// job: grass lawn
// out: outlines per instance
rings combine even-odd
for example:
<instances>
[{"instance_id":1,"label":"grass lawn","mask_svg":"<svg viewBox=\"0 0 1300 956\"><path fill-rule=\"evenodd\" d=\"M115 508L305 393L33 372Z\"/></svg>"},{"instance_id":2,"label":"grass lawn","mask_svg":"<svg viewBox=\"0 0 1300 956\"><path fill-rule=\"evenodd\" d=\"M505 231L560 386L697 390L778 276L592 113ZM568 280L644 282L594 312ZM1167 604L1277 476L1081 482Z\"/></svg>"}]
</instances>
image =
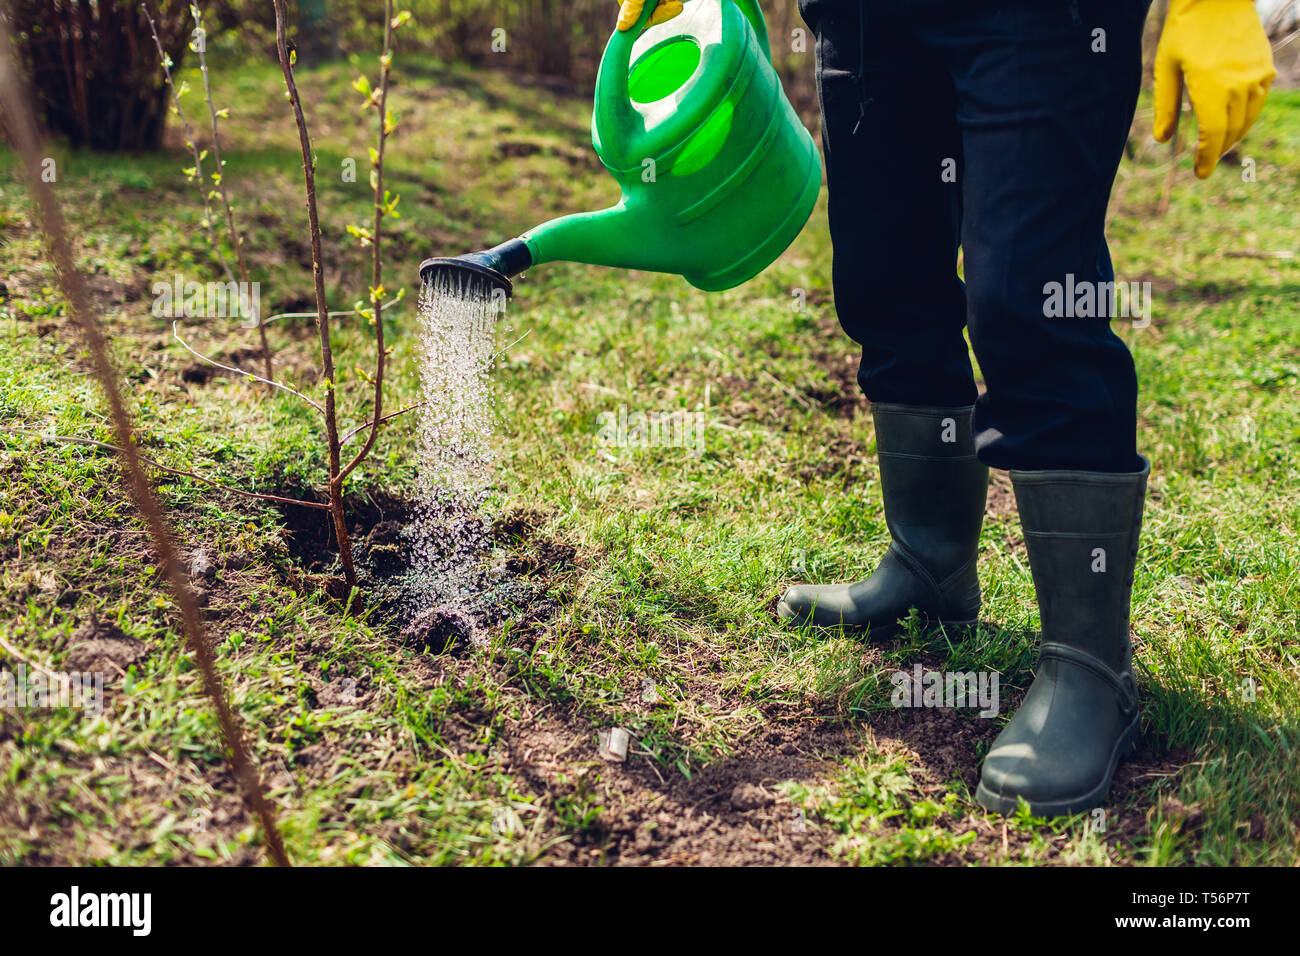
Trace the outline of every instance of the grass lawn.
<instances>
[{"instance_id":1,"label":"grass lawn","mask_svg":"<svg viewBox=\"0 0 1300 956\"><path fill-rule=\"evenodd\" d=\"M215 572L200 579L222 671L276 805L291 857L298 863L808 863L1295 864L1300 830L1300 402L1300 263L1294 258L1300 187L1300 93L1277 93L1250 138L1203 184L1182 156L1166 212L1158 212L1169 152L1150 141L1150 107L1140 113L1115 191L1110 236L1120 278L1151 282L1155 321L1124 330L1141 374L1140 448L1154 463L1132 611L1144 715L1140 751L1120 769L1107 811L1054 821L988 816L972 800L981 758L1032 679L1038 615L1009 481L995 473L980 560L986 607L973 633L916 629L882 646L779 627L772 608L784 583L864 575L887 544L870 417L854 382L856 359L831 306L824 201L794 246L758 279L725 294L700 294L678 278L554 263L518 282L497 374L499 428L494 541L529 595L492 631L490 648L413 646L379 610L349 616L320 591L321 512L283 511L181 478L158 477L187 554L207 551ZM0 710L0 863L260 862L260 837L241 804L179 623L108 452L39 437L40 433L112 441L99 395L55 289L11 154L0 151L0 567L0 666L108 671L102 715L72 710ZM151 312L153 282L218 277L176 130L156 157L56 152L57 184L131 393L142 445L151 457L248 490L284 493L322 483L322 429L309 406L198 365ZM403 200L387 246L386 286L409 294L387 317L394 354L388 408L417 402L415 272L421 258L491 245L555 214L600 206L615 197L588 145L589 103L492 74L398 58L392 100L402 125L389 147L388 184ZM296 138L276 67L214 51L229 183L266 312L310 308L310 258ZM344 228L368 219L370 116L356 108L355 69L342 62L301 78L316 146L330 307L345 310L365 296L367 254ZM349 480L365 556L379 555L378 528L401 518L414 485L416 421L408 414L386 426L375 454ZM986 720L971 710L894 710L889 675L914 666L1001 673L1002 715ZM628 412L701 412L708 423L702 449L606 447L598 416ZM345 317L335 336L345 428L366 420L372 347L362 320ZM270 330L284 380L316 396L319 356L310 319L281 319ZM237 357L256 340L234 322L190 323L185 336L201 352ZM597 733L619 726L634 738L625 764L600 760ZM340 174L349 158L363 171L352 183Z\"/></svg>"}]
</instances>

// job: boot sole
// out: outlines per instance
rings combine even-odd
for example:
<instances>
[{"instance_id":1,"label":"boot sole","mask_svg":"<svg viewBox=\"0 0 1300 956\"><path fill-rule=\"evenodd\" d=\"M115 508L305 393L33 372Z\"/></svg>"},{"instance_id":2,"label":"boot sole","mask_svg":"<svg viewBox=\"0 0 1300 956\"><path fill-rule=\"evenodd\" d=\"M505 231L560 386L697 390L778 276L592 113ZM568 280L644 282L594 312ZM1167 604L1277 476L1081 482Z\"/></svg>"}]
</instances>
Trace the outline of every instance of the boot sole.
<instances>
[{"instance_id":1,"label":"boot sole","mask_svg":"<svg viewBox=\"0 0 1300 956\"><path fill-rule=\"evenodd\" d=\"M797 627L808 623L813 627L829 631L839 630L870 641L894 636L904 629L898 621L875 625L835 624L825 625L815 624L791 609L782 600L777 607L778 617L782 622ZM920 622L922 627L929 629L937 627L951 627L955 628L970 627L978 624L978 616L963 620L933 619L923 616Z\"/></svg>"},{"instance_id":2,"label":"boot sole","mask_svg":"<svg viewBox=\"0 0 1300 956\"><path fill-rule=\"evenodd\" d=\"M1121 759L1136 749L1139 723L1139 716L1135 718L1121 734L1113 750L1108 769L1102 781L1097 787L1078 797L1055 801L1027 801L1033 816L1046 817L1067 816L1097 807L1105 801L1109 793L1113 775ZM988 790L981 779L976 792L976 802L987 810L1004 815L1014 813L1018 807L1019 797L995 794Z\"/></svg>"}]
</instances>

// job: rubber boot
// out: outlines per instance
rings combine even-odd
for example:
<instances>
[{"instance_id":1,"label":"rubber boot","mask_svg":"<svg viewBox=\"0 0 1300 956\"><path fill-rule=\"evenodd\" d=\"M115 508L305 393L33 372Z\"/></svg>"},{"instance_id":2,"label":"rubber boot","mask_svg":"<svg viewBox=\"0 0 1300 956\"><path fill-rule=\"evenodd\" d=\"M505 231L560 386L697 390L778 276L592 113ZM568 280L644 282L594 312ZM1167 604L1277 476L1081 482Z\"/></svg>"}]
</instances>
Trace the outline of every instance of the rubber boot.
<instances>
[{"instance_id":1,"label":"rubber boot","mask_svg":"<svg viewBox=\"0 0 1300 956\"><path fill-rule=\"evenodd\" d=\"M1135 747L1139 725L1137 688L1131 669L1129 629L1130 601L1149 463L1141 458L1142 470L1128 474L1073 471L1011 471L1040 611L1043 641L1035 677L1021 707L995 741L984 762L976 797L983 808L1002 813L1015 811L1018 798L1025 798L1035 816L1064 816L1092 808L1105 801L1117 763Z\"/></svg>"},{"instance_id":2,"label":"rubber boot","mask_svg":"<svg viewBox=\"0 0 1300 956\"><path fill-rule=\"evenodd\" d=\"M873 573L864 580L848 584L791 586L778 604L779 618L790 623L844 628L864 632L868 639L890 636L899 630L898 622L916 608L928 624L967 625L975 623L981 606L976 560L988 486L988 470L976 457L971 429L972 406L950 408L884 404L872 404L884 510L892 543Z\"/></svg>"}]
</instances>

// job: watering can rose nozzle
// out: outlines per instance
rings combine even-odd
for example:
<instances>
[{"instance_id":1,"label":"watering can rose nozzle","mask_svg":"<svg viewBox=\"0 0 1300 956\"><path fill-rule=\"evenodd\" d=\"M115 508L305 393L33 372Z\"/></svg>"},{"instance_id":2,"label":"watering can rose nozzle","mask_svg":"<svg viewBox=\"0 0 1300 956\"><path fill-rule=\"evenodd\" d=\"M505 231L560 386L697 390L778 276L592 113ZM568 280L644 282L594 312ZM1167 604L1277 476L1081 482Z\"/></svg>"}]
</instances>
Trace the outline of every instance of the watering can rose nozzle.
<instances>
[{"instance_id":1,"label":"watering can rose nozzle","mask_svg":"<svg viewBox=\"0 0 1300 956\"><path fill-rule=\"evenodd\" d=\"M419 265L422 285L432 285L440 276L455 280L457 284L469 287L486 287L490 290L500 288L509 297L514 289L510 280L533 265L533 256L527 244L521 239L516 238L486 250L453 257L427 259Z\"/></svg>"}]
</instances>

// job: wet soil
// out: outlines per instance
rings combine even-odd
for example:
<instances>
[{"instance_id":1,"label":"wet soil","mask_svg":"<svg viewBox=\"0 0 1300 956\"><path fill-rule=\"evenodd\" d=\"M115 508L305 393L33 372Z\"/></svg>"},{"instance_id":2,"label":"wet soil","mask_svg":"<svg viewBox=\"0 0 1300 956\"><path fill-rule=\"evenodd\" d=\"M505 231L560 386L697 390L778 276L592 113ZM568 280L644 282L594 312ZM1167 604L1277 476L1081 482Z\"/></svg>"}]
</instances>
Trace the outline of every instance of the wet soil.
<instances>
[{"instance_id":1,"label":"wet soil","mask_svg":"<svg viewBox=\"0 0 1300 956\"><path fill-rule=\"evenodd\" d=\"M548 619L559 607L546 595L551 586L576 571L576 548L541 532L548 517L537 511L517 510L483 520L481 530L484 546L469 579L473 597L454 606L430 606L413 581L412 525L417 509L414 501L384 491L352 494L344 499L361 597L374 619L391 624L406 646L438 653L480 642L486 633L508 622L517 627ZM319 586L338 601L347 601L348 591L338 560L338 547L331 521L323 511L285 505L280 507L284 525L284 541L293 563L287 574L304 586ZM319 501L315 493L299 489L279 493Z\"/></svg>"}]
</instances>

